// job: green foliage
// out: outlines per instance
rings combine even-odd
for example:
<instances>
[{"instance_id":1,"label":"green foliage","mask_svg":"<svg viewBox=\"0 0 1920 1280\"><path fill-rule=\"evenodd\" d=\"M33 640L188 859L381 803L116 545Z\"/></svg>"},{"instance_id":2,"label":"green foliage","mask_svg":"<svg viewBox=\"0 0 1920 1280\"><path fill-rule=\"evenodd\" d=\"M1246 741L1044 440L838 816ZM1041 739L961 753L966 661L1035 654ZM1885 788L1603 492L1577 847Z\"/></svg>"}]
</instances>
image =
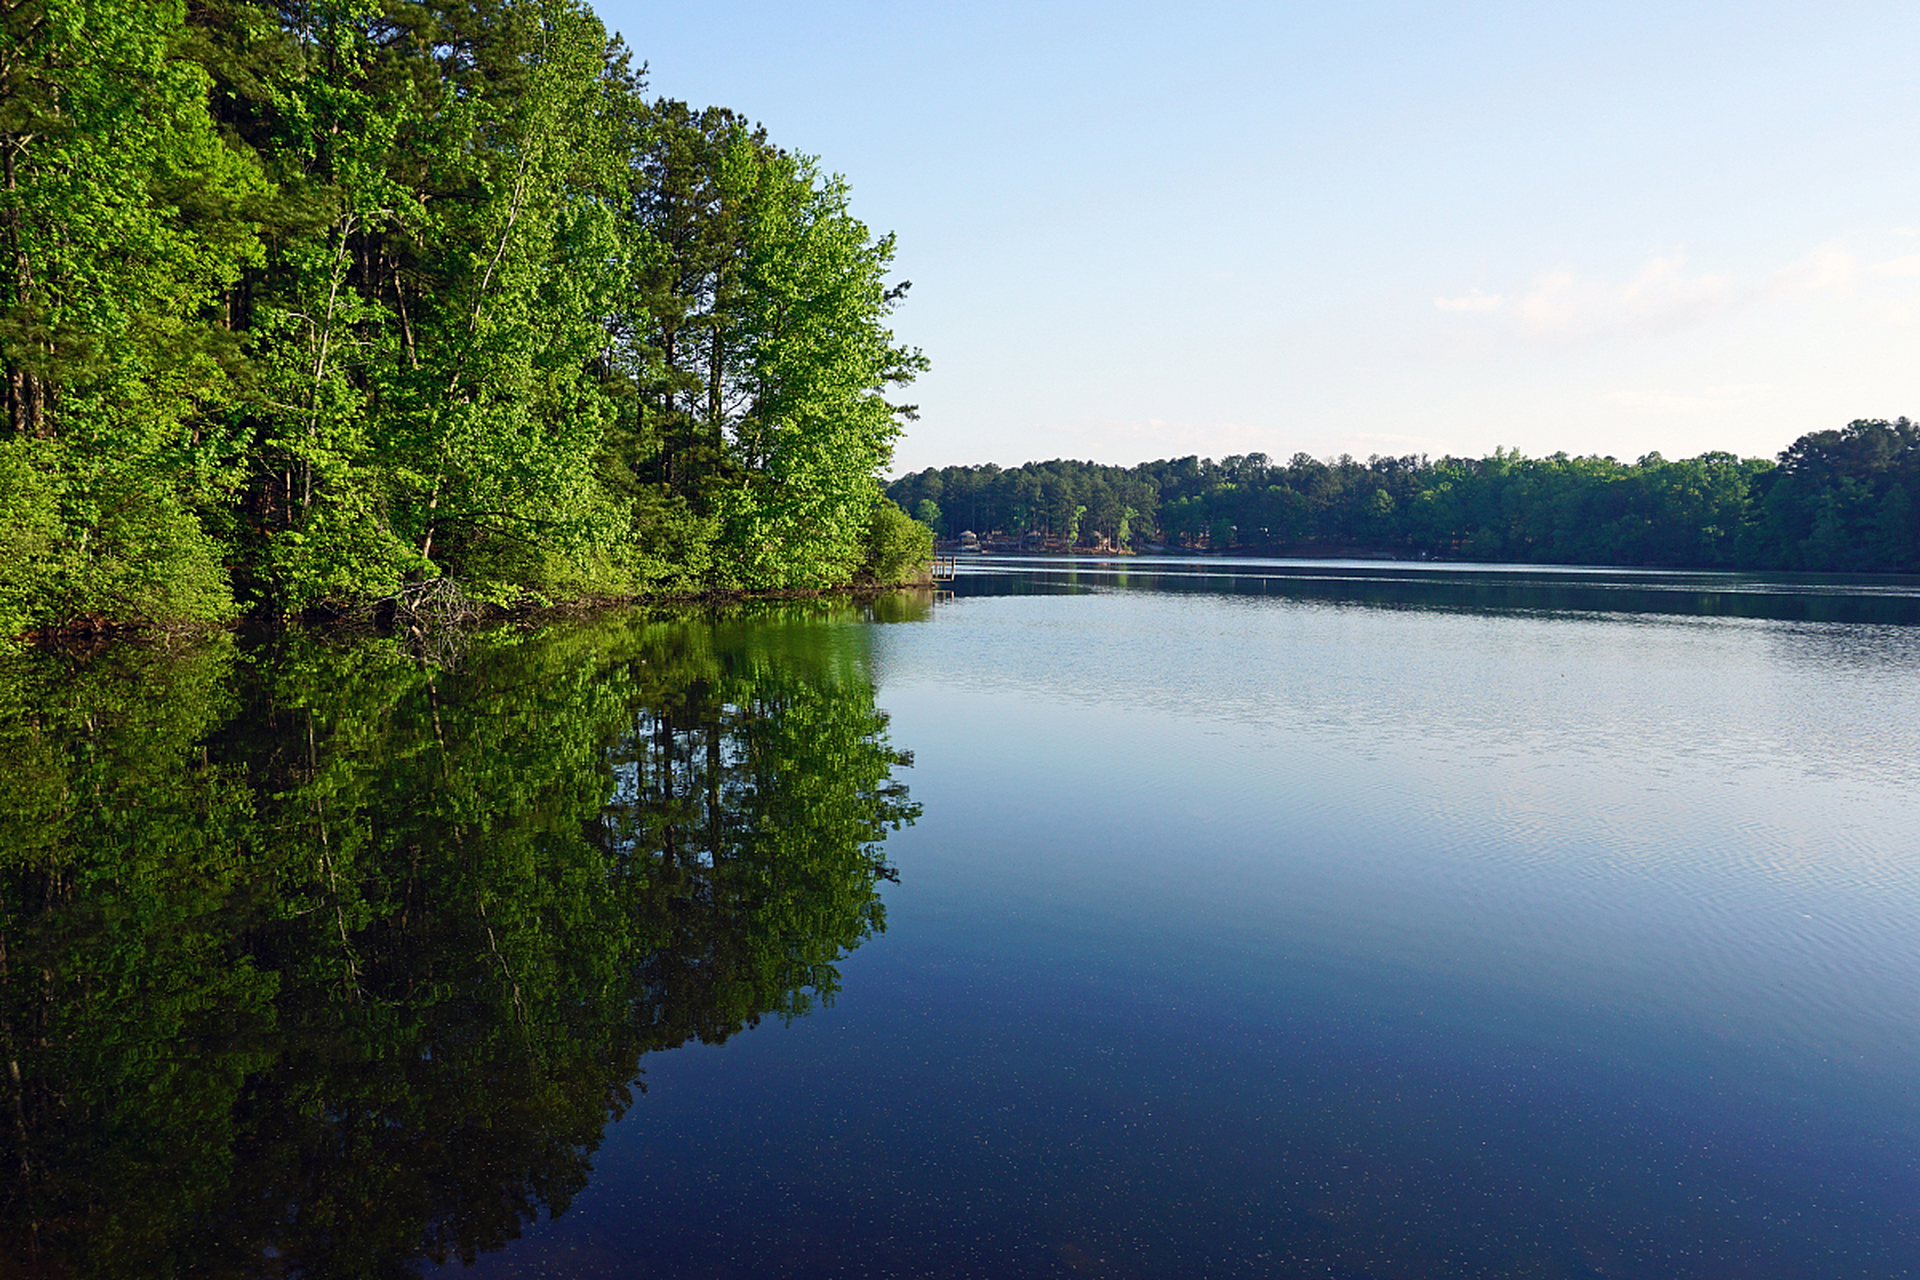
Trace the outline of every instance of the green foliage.
<instances>
[{"instance_id":1,"label":"green foliage","mask_svg":"<svg viewBox=\"0 0 1920 1280\"><path fill-rule=\"evenodd\" d=\"M887 385L907 381L926 364L917 352L895 348L883 321L893 302L883 280L892 257L892 237L876 240L847 212L848 192L843 179L820 180L811 160L777 156L759 165L760 188L745 275L751 300L742 334L753 401L735 440L750 481L727 495L728 536L748 586L825 586L846 581L859 565L873 499L872 478L887 461L898 429L894 409L882 396Z\"/></svg>"},{"instance_id":2,"label":"green foliage","mask_svg":"<svg viewBox=\"0 0 1920 1280\"><path fill-rule=\"evenodd\" d=\"M780 151L731 113L662 100L637 120L629 241L653 246L635 260L635 288L610 365L632 381L631 421L613 461L620 474L660 495L656 508L714 519L708 582L756 589L831 586L849 581L860 566L876 476L888 460L902 410L883 397L927 366L919 352L895 345L885 320L905 290L884 283L894 249L891 237L874 238L849 212L845 181L820 176L814 161Z\"/></svg>"},{"instance_id":3,"label":"green foliage","mask_svg":"<svg viewBox=\"0 0 1920 1280\"><path fill-rule=\"evenodd\" d=\"M116 468L100 470L84 482L71 482L68 494L68 550L64 588L55 598L56 617L95 617L108 622L160 625L225 621L235 612L219 547L175 492L153 484L150 476L137 470Z\"/></svg>"},{"instance_id":4,"label":"green foliage","mask_svg":"<svg viewBox=\"0 0 1920 1280\"><path fill-rule=\"evenodd\" d=\"M156 485L143 469L103 463L83 469L73 461L78 448L57 440L0 439L0 577L0 635L11 637L32 629L92 621L160 626L227 621L234 611L220 549L174 489Z\"/></svg>"},{"instance_id":5,"label":"green foliage","mask_svg":"<svg viewBox=\"0 0 1920 1280\"><path fill-rule=\"evenodd\" d=\"M1367 554L1542 562L1882 572L1920 572L1920 428L1901 419L1862 421L1800 438L1773 463L1716 452L1674 462L1652 453L1634 462L1559 454L1532 460L1505 448L1484 459L1401 457L1320 461L1301 454L1280 465L1263 455L1159 461L1125 469L1062 460L1003 470L993 465L922 472L892 482L887 494L905 507L936 501L944 538L968 529L1011 546L1037 534L1062 547L1102 534L1116 545L1146 541L1180 547L1290 554Z\"/></svg>"},{"instance_id":6,"label":"green foliage","mask_svg":"<svg viewBox=\"0 0 1920 1280\"><path fill-rule=\"evenodd\" d=\"M1146 467L1132 469L1058 460L1003 470L996 466L931 470L905 477L888 486L887 495L931 527L938 538L954 540L965 530L985 535L996 531L1015 543L1031 533L1065 544L1102 538L1117 546L1139 540L1139 532L1160 522L1170 529L1192 523L1178 510L1163 511L1158 478Z\"/></svg>"},{"instance_id":7,"label":"green foliage","mask_svg":"<svg viewBox=\"0 0 1920 1280\"><path fill-rule=\"evenodd\" d=\"M223 293L261 257L250 205L266 191L256 163L222 137L207 110L208 77L180 48L182 6L30 3L12 8L0 68L0 154L7 175L0 197L0 348L12 447L29 438L47 446L8 463L8 501L23 501L39 560L6 618L57 624L91 616L118 622L203 621L229 614L223 558L208 539L200 516L232 491L237 462L235 444L212 418L236 391L237 345L212 316ZM48 493L61 505L56 529L45 520ZM23 489L22 461L37 477Z\"/></svg>"},{"instance_id":8,"label":"green foliage","mask_svg":"<svg viewBox=\"0 0 1920 1280\"><path fill-rule=\"evenodd\" d=\"M878 397L925 365L888 336L890 238L875 239L848 214L846 190L723 110L646 103L624 49L577 0L254 3L77 6L28 0L9 9L0 57L0 335L9 437L58 444L7 470L0 500L19 508L37 564L0 582L0 626L190 622L228 615L228 596L282 613L361 604L442 575L491 600L847 582L857 566L866 513L901 413Z\"/></svg>"},{"instance_id":9,"label":"green foliage","mask_svg":"<svg viewBox=\"0 0 1920 1280\"><path fill-rule=\"evenodd\" d=\"M42 616L48 599L54 594L57 570L56 551L62 532L57 490L45 467L38 461L34 440L17 437L0 440L0 642L32 629Z\"/></svg>"},{"instance_id":10,"label":"green foliage","mask_svg":"<svg viewBox=\"0 0 1920 1280\"><path fill-rule=\"evenodd\" d=\"M863 581L886 585L908 581L924 572L933 554L934 542L932 529L910 517L892 500L881 498L872 508L865 540L865 557L859 573Z\"/></svg>"},{"instance_id":11,"label":"green foliage","mask_svg":"<svg viewBox=\"0 0 1920 1280\"><path fill-rule=\"evenodd\" d=\"M1760 487L1758 510L1747 544L1750 555L1781 567L1822 571L1854 569L1920 571L1920 527L1915 520L1916 499L1920 499L1920 427L1903 418L1894 421L1858 419L1843 430L1809 433L1780 455L1779 465Z\"/></svg>"},{"instance_id":12,"label":"green foliage","mask_svg":"<svg viewBox=\"0 0 1920 1280\"><path fill-rule=\"evenodd\" d=\"M252 412L261 465L255 504L263 584L282 609L390 593L408 576L457 573L480 595L521 584L514 574L558 555L595 563L619 518L593 467L610 408L586 366L603 343L600 319L609 306L603 266L620 253L603 193L615 173L602 97L608 38L586 10L553 1L487 6L484 15L435 6L388 11L362 5L310 16L300 29L302 63L264 104L276 167L326 221L278 236L253 310L269 395ZM471 58L434 56L433 41L477 38Z\"/></svg>"}]
</instances>

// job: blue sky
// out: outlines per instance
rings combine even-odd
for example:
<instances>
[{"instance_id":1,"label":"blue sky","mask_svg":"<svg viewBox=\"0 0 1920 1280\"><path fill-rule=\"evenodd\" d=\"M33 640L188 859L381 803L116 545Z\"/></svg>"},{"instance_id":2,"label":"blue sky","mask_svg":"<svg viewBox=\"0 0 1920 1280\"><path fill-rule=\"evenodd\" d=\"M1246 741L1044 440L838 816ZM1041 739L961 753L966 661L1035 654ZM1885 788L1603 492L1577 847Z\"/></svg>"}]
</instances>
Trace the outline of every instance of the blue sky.
<instances>
[{"instance_id":1,"label":"blue sky","mask_svg":"<svg viewBox=\"0 0 1920 1280\"><path fill-rule=\"evenodd\" d=\"M1863 417L1920 416L1919 6L1911 3L1522 5L1501 3L1264 5L1238 3L887 5L858 3L651 5L607 0L594 8L650 64L653 93L734 108L852 183L856 216L898 236L897 273L915 284L894 331L933 360L894 468L1075 457L1122 464L1186 454L1485 454L1500 444L1538 453L1772 456L1801 434Z\"/></svg>"}]
</instances>

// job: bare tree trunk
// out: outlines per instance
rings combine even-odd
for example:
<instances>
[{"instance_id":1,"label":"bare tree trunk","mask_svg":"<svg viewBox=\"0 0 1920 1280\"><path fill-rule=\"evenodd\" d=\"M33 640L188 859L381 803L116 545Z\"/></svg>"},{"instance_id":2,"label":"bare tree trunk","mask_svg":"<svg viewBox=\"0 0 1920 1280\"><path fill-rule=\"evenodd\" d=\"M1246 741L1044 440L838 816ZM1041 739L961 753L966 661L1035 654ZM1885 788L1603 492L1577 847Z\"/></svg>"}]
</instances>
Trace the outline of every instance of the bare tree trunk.
<instances>
[{"instance_id":1,"label":"bare tree trunk","mask_svg":"<svg viewBox=\"0 0 1920 1280\"><path fill-rule=\"evenodd\" d=\"M41 379L30 370L11 360L7 362L6 396L9 425L14 433L42 437L47 435L46 390ZM10 209L4 227L5 247L13 269L11 301L16 310L25 311L30 305L34 289L33 263L24 245L18 209ZM0 167L4 167L4 187L10 195L18 190L17 160L30 139L9 133L0 137Z\"/></svg>"},{"instance_id":2,"label":"bare tree trunk","mask_svg":"<svg viewBox=\"0 0 1920 1280\"><path fill-rule=\"evenodd\" d=\"M723 355L722 322L717 315L713 322L710 350L708 388L708 404L710 443L717 457L724 445L722 383L722 363Z\"/></svg>"},{"instance_id":3,"label":"bare tree trunk","mask_svg":"<svg viewBox=\"0 0 1920 1280\"><path fill-rule=\"evenodd\" d=\"M403 340L409 368L415 370L419 367L416 342L406 303L405 290L399 269L398 256L390 256L389 260L398 316L400 320Z\"/></svg>"}]
</instances>

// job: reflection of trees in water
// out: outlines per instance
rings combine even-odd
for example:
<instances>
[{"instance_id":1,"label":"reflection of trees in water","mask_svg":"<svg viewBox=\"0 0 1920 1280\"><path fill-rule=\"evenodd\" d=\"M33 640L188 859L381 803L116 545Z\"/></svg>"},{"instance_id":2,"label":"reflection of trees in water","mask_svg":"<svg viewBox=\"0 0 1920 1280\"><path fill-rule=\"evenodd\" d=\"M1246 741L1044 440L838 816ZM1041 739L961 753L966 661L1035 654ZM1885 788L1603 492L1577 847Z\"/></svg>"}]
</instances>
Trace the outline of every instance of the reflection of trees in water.
<instances>
[{"instance_id":1,"label":"reflection of trees in water","mask_svg":"<svg viewBox=\"0 0 1920 1280\"><path fill-rule=\"evenodd\" d=\"M81 665L27 659L0 674L0 839L0 1275L383 1275L501 1245L544 1205L559 1213L584 1184L604 1123L624 1111L641 1056L692 1039L720 1041L769 1012L790 1018L836 990L838 958L882 926L883 835L918 812L892 774L906 759L887 745L856 629L772 616L726 626L630 618L530 637L507 632L480 639L457 675L419 667L394 646L287 643L277 651L115 652Z\"/></svg>"}]
</instances>

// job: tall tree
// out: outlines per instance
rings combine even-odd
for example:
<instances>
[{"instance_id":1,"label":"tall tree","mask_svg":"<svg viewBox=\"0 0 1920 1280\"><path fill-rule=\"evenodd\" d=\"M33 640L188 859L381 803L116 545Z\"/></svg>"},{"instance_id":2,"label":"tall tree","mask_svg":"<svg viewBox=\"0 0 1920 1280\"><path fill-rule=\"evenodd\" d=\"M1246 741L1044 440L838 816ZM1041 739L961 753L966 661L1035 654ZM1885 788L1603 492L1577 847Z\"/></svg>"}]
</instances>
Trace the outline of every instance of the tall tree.
<instances>
[{"instance_id":1,"label":"tall tree","mask_svg":"<svg viewBox=\"0 0 1920 1280\"><path fill-rule=\"evenodd\" d=\"M403 576L455 572L481 586L540 577L543 557L588 554L612 526L592 466L607 406L585 366L599 346L608 265L619 255L606 194L612 170L602 87L616 50L589 11L566 0L389 6L347 0L289 10L282 21L299 36L304 67L280 96L280 151L321 219L279 246L258 308L259 340L275 391L260 412L265 573L291 604L391 590Z\"/></svg>"},{"instance_id":2,"label":"tall tree","mask_svg":"<svg viewBox=\"0 0 1920 1280\"><path fill-rule=\"evenodd\" d=\"M886 320L908 286L888 286L894 239L874 236L850 213L846 182L821 176L815 161L773 148L765 134L729 111L657 102L636 137L628 243L645 246L618 331L628 338L621 364L637 378L638 412L653 428L632 433L631 472L648 476L685 511L712 523L715 581L758 588L816 587L849 580L862 561L879 479L909 406L891 405L885 394L927 367L920 352L895 344Z\"/></svg>"},{"instance_id":3,"label":"tall tree","mask_svg":"<svg viewBox=\"0 0 1920 1280\"><path fill-rule=\"evenodd\" d=\"M218 304L224 290L260 252L248 206L265 190L257 167L219 135L206 108L208 77L183 50L183 7L178 1L149 4L22 0L6 8L0 52L0 365L4 367L6 450L36 474L31 490L56 497L61 515L40 576L41 620L88 613L129 620L220 616L229 602L219 556L199 518L228 487L239 452L213 413L232 395L236 353Z\"/></svg>"},{"instance_id":4,"label":"tall tree","mask_svg":"<svg viewBox=\"0 0 1920 1280\"><path fill-rule=\"evenodd\" d=\"M728 531L747 586L820 586L846 581L860 561L869 514L879 497L878 475L890 459L901 418L914 410L888 401L888 389L911 382L928 364L919 351L895 343L885 321L909 286L886 284L895 244L892 235L876 238L848 211L849 189L841 177L823 179L811 159L782 155L761 158L745 276L749 301L742 342L749 400L733 441L748 481L729 492Z\"/></svg>"}]
</instances>

